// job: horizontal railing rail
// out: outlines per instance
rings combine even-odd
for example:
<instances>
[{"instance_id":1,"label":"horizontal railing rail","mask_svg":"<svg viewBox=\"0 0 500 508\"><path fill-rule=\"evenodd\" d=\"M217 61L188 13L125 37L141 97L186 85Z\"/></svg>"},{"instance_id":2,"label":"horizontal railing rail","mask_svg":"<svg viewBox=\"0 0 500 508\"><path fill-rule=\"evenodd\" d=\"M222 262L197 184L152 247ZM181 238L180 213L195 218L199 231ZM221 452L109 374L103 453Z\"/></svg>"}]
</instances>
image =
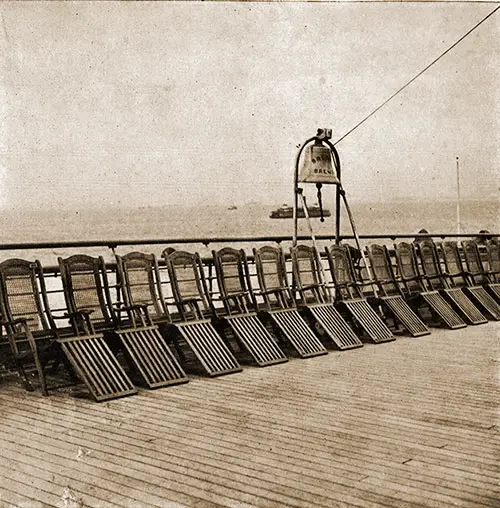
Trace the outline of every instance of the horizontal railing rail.
<instances>
[{"instance_id":1,"label":"horizontal railing rail","mask_svg":"<svg viewBox=\"0 0 500 508\"><path fill-rule=\"evenodd\" d=\"M204 237L159 239L159 238L150 239L102 240L70 241L46 242L25 242L0 244L0 250L28 250L37 249L106 247L114 250L119 246L146 245L199 244L206 246L213 244L228 243L260 243L268 241L278 243L292 241L291 236L243 236L239 237ZM500 233L474 234L440 233L424 234L407 233L409 234L381 234L359 235L359 239L365 240L376 239L388 239L392 240L414 238L441 238L463 238L480 237L485 239L500 237ZM335 240L335 235L315 235L316 240ZM354 235L341 235L339 240L354 240ZM297 236L298 241L311 240L310 235Z\"/></svg>"}]
</instances>

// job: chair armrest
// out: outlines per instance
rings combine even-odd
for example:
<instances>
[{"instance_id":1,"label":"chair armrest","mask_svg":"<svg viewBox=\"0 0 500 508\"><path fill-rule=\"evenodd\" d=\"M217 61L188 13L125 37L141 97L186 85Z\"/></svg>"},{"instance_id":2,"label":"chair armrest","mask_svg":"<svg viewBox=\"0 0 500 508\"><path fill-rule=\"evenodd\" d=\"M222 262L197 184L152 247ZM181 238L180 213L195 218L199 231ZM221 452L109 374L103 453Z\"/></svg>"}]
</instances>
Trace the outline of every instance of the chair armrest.
<instances>
[{"instance_id":1,"label":"chair armrest","mask_svg":"<svg viewBox=\"0 0 500 508\"><path fill-rule=\"evenodd\" d=\"M89 316L94 312L95 312L95 309L83 308L81 309L79 309L74 312L70 312L66 314L68 315L66 316L73 317L80 315Z\"/></svg>"},{"instance_id":2,"label":"chair armrest","mask_svg":"<svg viewBox=\"0 0 500 508\"><path fill-rule=\"evenodd\" d=\"M371 285L377 284L377 282L373 279L366 279L368 280L363 280L361 281L357 280L353 280L344 284L339 285L348 288L353 288L351 287L358 288L362 288Z\"/></svg>"},{"instance_id":3,"label":"chair armrest","mask_svg":"<svg viewBox=\"0 0 500 508\"><path fill-rule=\"evenodd\" d=\"M119 311L126 310L131 310L140 309L140 310L148 308L148 304L144 303L134 304L130 305L126 305L122 302L113 305L114 308Z\"/></svg>"},{"instance_id":4,"label":"chair armrest","mask_svg":"<svg viewBox=\"0 0 500 508\"><path fill-rule=\"evenodd\" d=\"M407 282L418 281L420 277L418 276L414 276L410 277L402 277L398 279L395 279L394 283L401 282Z\"/></svg>"},{"instance_id":5,"label":"chair armrest","mask_svg":"<svg viewBox=\"0 0 500 508\"><path fill-rule=\"evenodd\" d=\"M224 300L241 296L244 296L249 293L245 291L241 291L237 292L234 292L230 294L225 296L223 295L221 295L221 299Z\"/></svg>"},{"instance_id":6,"label":"chair armrest","mask_svg":"<svg viewBox=\"0 0 500 508\"><path fill-rule=\"evenodd\" d=\"M194 297L192 298L181 299L173 303L181 304L194 303L195 303L202 300L199 298Z\"/></svg>"},{"instance_id":7,"label":"chair armrest","mask_svg":"<svg viewBox=\"0 0 500 508\"><path fill-rule=\"evenodd\" d=\"M314 289L317 288L322 287L322 284L317 283L315 284L311 284L303 286L302 287L301 289L304 290Z\"/></svg>"},{"instance_id":8,"label":"chair armrest","mask_svg":"<svg viewBox=\"0 0 500 508\"><path fill-rule=\"evenodd\" d=\"M95 310L87 309L83 309L73 312L67 312L65 313L61 316L53 316L57 319L68 318L83 316L89 316Z\"/></svg>"},{"instance_id":9,"label":"chair armrest","mask_svg":"<svg viewBox=\"0 0 500 508\"><path fill-rule=\"evenodd\" d=\"M8 325L25 324L29 321L28 320L27 318L18 318L10 321L6 320L0 321L0 325L6 326Z\"/></svg>"},{"instance_id":10,"label":"chair armrest","mask_svg":"<svg viewBox=\"0 0 500 508\"><path fill-rule=\"evenodd\" d=\"M254 293L260 295L265 295L275 293L279 293L287 290L287 288L283 288L282 287L278 288L274 288L265 290L254 290Z\"/></svg>"},{"instance_id":11,"label":"chair armrest","mask_svg":"<svg viewBox=\"0 0 500 508\"><path fill-rule=\"evenodd\" d=\"M62 315L52 315L52 318L56 320L61 319L67 319L73 316L75 313L66 313ZM76 315L78 315L77 313Z\"/></svg>"}]
</instances>

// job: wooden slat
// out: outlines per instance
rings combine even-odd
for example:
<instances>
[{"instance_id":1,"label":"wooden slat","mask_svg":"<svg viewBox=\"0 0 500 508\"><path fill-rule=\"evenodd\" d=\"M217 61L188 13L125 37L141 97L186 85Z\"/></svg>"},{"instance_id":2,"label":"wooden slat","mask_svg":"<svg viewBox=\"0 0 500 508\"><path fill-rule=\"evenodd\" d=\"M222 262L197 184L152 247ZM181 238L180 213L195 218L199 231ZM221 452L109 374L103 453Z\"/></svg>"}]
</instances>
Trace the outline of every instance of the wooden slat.
<instances>
[{"instance_id":1,"label":"wooden slat","mask_svg":"<svg viewBox=\"0 0 500 508\"><path fill-rule=\"evenodd\" d=\"M363 329L372 342L377 343L381 343L395 340L395 338L390 330L365 299L353 299L351 300L347 300L342 302L357 322Z\"/></svg>"},{"instance_id":2,"label":"wooden slat","mask_svg":"<svg viewBox=\"0 0 500 508\"><path fill-rule=\"evenodd\" d=\"M160 333L157 327L151 326L138 329L124 329L116 332L141 376L144 383L150 388L158 388L188 382L188 378L174 355L168 346L167 342Z\"/></svg>"},{"instance_id":3,"label":"wooden slat","mask_svg":"<svg viewBox=\"0 0 500 508\"><path fill-rule=\"evenodd\" d=\"M429 291L422 293L422 297L432 311L440 318L443 323L451 329L456 329L463 328L467 326L463 320L452 308L437 291Z\"/></svg>"},{"instance_id":4,"label":"wooden slat","mask_svg":"<svg viewBox=\"0 0 500 508\"><path fill-rule=\"evenodd\" d=\"M442 290L445 298L447 298L448 303L453 304L456 310L471 324L486 324L488 321L480 311L466 295L461 288L452 288Z\"/></svg>"},{"instance_id":5,"label":"wooden slat","mask_svg":"<svg viewBox=\"0 0 500 508\"><path fill-rule=\"evenodd\" d=\"M420 318L413 311L402 297L398 295L393 296L381 297L381 299L391 311L396 318L412 336L417 337L430 334L429 330Z\"/></svg>"},{"instance_id":6,"label":"wooden slat","mask_svg":"<svg viewBox=\"0 0 500 508\"><path fill-rule=\"evenodd\" d=\"M331 341L341 350L350 349L363 346L363 344L336 308L331 304L317 304L309 306L309 311Z\"/></svg>"},{"instance_id":7,"label":"wooden slat","mask_svg":"<svg viewBox=\"0 0 500 508\"><path fill-rule=\"evenodd\" d=\"M58 339L62 349L71 363L75 371L85 384L95 400L100 402L112 399L137 394L136 389L110 349L102 335L83 336L73 337L66 339Z\"/></svg>"},{"instance_id":8,"label":"wooden slat","mask_svg":"<svg viewBox=\"0 0 500 508\"><path fill-rule=\"evenodd\" d=\"M467 293L473 297L474 301L479 303L482 308L491 319L498 321L500 321L500 306L494 299L486 290L483 286L472 287L466 288Z\"/></svg>"},{"instance_id":9,"label":"wooden slat","mask_svg":"<svg viewBox=\"0 0 500 508\"><path fill-rule=\"evenodd\" d=\"M181 323L177 325L180 333L199 361L208 376L218 376L231 373L240 372L242 369L231 351L217 333L215 329L209 320L199 320L201 321Z\"/></svg>"},{"instance_id":10,"label":"wooden slat","mask_svg":"<svg viewBox=\"0 0 500 508\"><path fill-rule=\"evenodd\" d=\"M497 359L500 354L500 324L492 322L484 326L453 330L438 330L417 341L402 337L397 341L305 360L294 360L271 369L246 369L241 375L213 379L199 378L183 385L98 404L56 392L47 399L36 393L27 394L15 385L0 385L0 460L8 482L0 484L0 500L27 497L54 505L66 486L86 506L175 506L398 507L430 506L495 507L500 499Z\"/></svg>"},{"instance_id":11,"label":"wooden slat","mask_svg":"<svg viewBox=\"0 0 500 508\"><path fill-rule=\"evenodd\" d=\"M299 355L303 358L307 358L327 354L327 350L320 340L316 336L296 309L289 309L285 310L270 312L271 317L279 328L284 337L292 346Z\"/></svg>"},{"instance_id":12,"label":"wooden slat","mask_svg":"<svg viewBox=\"0 0 500 508\"><path fill-rule=\"evenodd\" d=\"M235 316L226 316L226 320L236 336L248 352L253 358L256 364L262 367L286 362L288 359L275 340L260 321L256 314L251 314Z\"/></svg>"}]
</instances>

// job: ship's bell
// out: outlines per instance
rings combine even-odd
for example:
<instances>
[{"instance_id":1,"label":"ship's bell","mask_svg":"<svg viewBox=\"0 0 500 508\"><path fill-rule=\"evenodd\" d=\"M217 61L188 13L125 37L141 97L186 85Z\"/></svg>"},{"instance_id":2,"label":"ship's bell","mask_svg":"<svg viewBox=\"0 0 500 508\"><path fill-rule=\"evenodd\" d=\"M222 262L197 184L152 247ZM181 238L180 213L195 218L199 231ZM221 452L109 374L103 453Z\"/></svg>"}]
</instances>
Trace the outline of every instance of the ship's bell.
<instances>
[{"instance_id":1,"label":"ship's bell","mask_svg":"<svg viewBox=\"0 0 500 508\"><path fill-rule=\"evenodd\" d=\"M338 184L340 183L336 175L332 162L331 152L329 148L322 145L311 145L306 148L304 156L304 160L301 171L298 178L299 182L307 183L326 184Z\"/></svg>"}]
</instances>

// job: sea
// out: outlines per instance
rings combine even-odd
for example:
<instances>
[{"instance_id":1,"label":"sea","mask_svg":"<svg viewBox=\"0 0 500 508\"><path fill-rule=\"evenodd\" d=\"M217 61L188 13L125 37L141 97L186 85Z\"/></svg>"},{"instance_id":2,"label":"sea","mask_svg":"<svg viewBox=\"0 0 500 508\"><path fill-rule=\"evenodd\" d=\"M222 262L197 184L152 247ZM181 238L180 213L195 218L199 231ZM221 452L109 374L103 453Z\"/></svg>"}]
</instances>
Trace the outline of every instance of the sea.
<instances>
[{"instance_id":1,"label":"sea","mask_svg":"<svg viewBox=\"0 0 500 508\"><path fill-rule=\"evenodd\" d=\"M251 249L252 243L229 242L231 238L244 237L287 236L291 240L293 233L293 219L270 219L270 212L282 204L251 203L242 205L223 205L175 206L123 208L87 208L67 210L2 210L0 225L1 244L48 242L134 240L165 239L165 245L122 246L117 249L116 253L125 253L134 250L159 254L168 243L176 239L201 238L228 238L227 242L204 244L200 242L192 244L172 244L177 248L209 254L211 249L221 248L222 244ZM404 202L362 203L350 203L358 235L385 235L404 234L413 235L423 228L434 234L452 234L457 232L457 205L454 201L426 202L408 201ZM500 201L464 201L460 203L460 232L473 235L483 229L495 233L500 233ZM27 259L37 258L45 264L56 264L58 256L66 257L83 249L58 248L30 250L18 248L13 250L0 250L0 259L19 257ZM310 219L314 235L333 235L335 231L334 210L329 207L333 214L322 223L318 218ZM111 260L114 254L106 247L84 249L91 255L101 254ZM351 228L344 209L341 218L341 234L351 234ZM299 219L299 235L310 235L306 219ZM389 244L393 242L388 238L385 242L380 240L375 242ZM365 240L365 244L375 241Z\"/></svg>"}]
</instances>

